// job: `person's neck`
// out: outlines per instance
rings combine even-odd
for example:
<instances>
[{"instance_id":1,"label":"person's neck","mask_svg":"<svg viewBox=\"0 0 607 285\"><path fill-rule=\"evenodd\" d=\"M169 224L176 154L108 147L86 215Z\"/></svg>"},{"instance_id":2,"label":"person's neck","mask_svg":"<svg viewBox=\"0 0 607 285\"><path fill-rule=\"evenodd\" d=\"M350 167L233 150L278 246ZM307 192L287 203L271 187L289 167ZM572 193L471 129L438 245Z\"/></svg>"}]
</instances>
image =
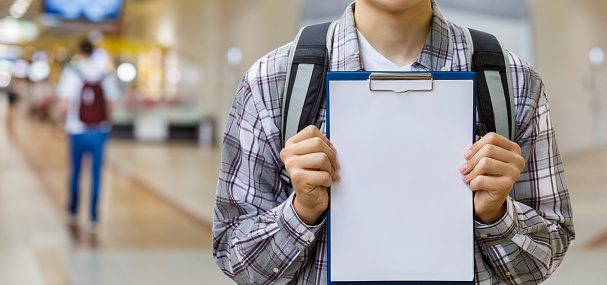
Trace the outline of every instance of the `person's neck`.
<instances>
[{"instance_id":1,"label":"person's neck","mask_svg":"<svg viewBox=\"0 0 607 285\"><path fill-rule=\"evenodd\" d=\"M360 32L371 45L376 50L386 58L399 66L403 66L414 62L422 52L424 46L432 25L432 10L431 1L422 1L411 7L401 11L390 11L372 4L366 1L357 1L354 13L355 21L356 26Z\"/></svg>"}]
</instances>

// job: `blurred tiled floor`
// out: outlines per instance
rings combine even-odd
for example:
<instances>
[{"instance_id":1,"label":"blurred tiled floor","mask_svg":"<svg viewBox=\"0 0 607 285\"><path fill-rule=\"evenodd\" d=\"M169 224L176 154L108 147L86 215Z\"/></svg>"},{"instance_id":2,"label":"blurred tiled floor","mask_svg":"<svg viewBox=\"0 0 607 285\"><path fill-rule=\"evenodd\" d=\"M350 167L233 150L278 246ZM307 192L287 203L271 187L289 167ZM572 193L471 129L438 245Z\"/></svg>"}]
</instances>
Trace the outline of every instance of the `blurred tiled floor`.
<instances>
[{"instance_id":1,"label":"blurred tiled floor","mask_svg":"<svg viewBox=\"0 0 607 285\"><path fill-rule=\"evenodd\" d=\"M147 284L154 285L177 284L234 284L218 268L212 260L211 238L212 206L216 182L217 164L204 156L218 156L218 150L199 151L196 146L181 145L177 146L140 145L131 143L110 142L102 184L101 223L98 235L90 234L87 229L88 212L89 172L83 171L81 208L78 227L68 226L65 208L68 169L65 139L62 130L18 116L10 127L5 122L5 104L0 96L0 215L0 285L114 285ZM192 200L190 204L182 203L188 199Z\"/></svg>"},{"instance_id":2,"label":"blurred tiled floor","mask_svg":"<svg viewBox=\"0 0 607 285\"><path fill-rule=\"evenodd\" d=\"M68 227L64 210L68 167L65 140L60 129L21 118L14 121L10 130L5 123L5 105L0 101L0 207L0 285L46 285L215 284L233 284L218 269L211 258L211 228L214 196L220 156L220 149L201 149L194 145L180 144L142 144L125 141L113 141L109 144L103 182L102 225L98 235L91 235L86 230L87 211L88 173L84 171L81 227ZM586 284L607 284L607 175L607 150L599 150L563 159L573 204L577 238L561 266L545 284L553 285Z\"/></svg>"}]
</instances>

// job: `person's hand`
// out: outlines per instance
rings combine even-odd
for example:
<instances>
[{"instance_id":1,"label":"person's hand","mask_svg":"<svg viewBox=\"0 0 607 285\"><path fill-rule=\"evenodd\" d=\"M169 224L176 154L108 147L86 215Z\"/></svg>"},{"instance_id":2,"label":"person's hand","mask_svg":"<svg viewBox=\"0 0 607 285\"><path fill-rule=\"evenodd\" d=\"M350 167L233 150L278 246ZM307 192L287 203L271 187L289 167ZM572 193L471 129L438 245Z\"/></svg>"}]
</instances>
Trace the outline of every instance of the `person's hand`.
<instances>
[{"instance_id":1,"label":"person's hand","mask_svg":"<svg viewBox=\"0 0 607 285\"><path fill-rule=\"evenodd\" d=\"M521 154L521 150L519 145L496 133L489 133L471 146L464 156L468 161L460 167L464 182L469 183L472 191L476 191L474 201L475 213L480 222L484 224L493 224L502 218L506 211L506 206L505 201L512 187L519 177L525 165L525 161Z\"/></svg>"},{"instance_id":2,"label":"person's hand","mask_svg":"<svg viewBox=\"0 0 607 285\"><path fill-rule=\"evenodd\" d=\"M331 186L333 182L339 180L339 176L337 172L339 166L336 160L336 150L328 139L314 126L308 126L287 141L284 148L280 154L281 158L290 177L295 193L293 204L296 212L303 222L309 225L314 225L318 219L328 207L329 199L327 188Z\"/></svg>"}]
</instances>

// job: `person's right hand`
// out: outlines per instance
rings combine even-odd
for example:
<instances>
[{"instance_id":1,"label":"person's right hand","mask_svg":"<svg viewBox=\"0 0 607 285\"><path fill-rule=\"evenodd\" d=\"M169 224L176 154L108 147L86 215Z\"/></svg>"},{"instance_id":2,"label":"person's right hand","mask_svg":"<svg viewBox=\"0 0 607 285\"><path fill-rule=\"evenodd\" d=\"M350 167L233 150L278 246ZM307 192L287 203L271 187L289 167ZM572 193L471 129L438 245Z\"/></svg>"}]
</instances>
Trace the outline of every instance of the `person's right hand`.
<instances>
[{"instance_id":1,"label":"person's right hand","mask_svg":"<svg viewBox=\"0 0 607 285\"><path fill-rule=\"evenodd\" d=\"M329 199L327 188L331 186L333 182L340 179L339 174L335 171L340 169L336 159L336 150L329 140L314 126L308 126L287 141L284 148L280 154L281 158L290 177L295 193L293 204L296 212L303 222L309 225L315 225L318 219L328 207Z\"/></svg>"}]
</instances>

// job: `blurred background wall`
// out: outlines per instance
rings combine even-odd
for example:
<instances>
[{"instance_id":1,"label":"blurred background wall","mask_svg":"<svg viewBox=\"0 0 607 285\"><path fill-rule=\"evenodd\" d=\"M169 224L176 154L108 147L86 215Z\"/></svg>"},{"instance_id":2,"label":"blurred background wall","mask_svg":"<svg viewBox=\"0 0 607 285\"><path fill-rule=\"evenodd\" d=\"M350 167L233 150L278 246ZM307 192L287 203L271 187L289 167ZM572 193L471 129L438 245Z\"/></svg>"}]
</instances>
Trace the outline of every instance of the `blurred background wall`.
<instances>
[{"instance_id":1,"label":"blurred background wall","mask_svg":"<svg viewBox=\"0 0 607 285\"><path fill-rule=\"evenodd\" d=\"M216 120L215 136L221 138L236 87L251 64L266 53L277 47L288 43L297 29L300 5L299 1L276 1L268 0L256 1L234 0L148 0L128 2L125 11L126 15L124 21L125 36L131 39L159 44L167 49L166 55L174 60L175 67L182 71L183 80L177 89L193 93L198 97L198 105L202 114ZM227 60L228 50L233 58L231 63Z\"/></svg>"},{"instance_id":2,"label":"blurred background wall","mask_svg":"<svg viewBox=\"0 0 607 285\"><path fill-rule=\"evenodd\" d=\"M529 2L532 16L534 39L533 43L537 62L536 66L545 83L551 108L553 112L553 120L557 128L558 133L559 145L564 155L572 155L605 145L605 103L607 76L604 63L599 67L593 66L589 58L590 50L594 47L607 48L607 34L605 30L607 26L607 2L599 0L582 0L578 1L556 0L534 0Z\"/></svg>"},{"instance_id":3,"label":"blurred background wall","mask_svg":"<svg viewBox=\"0 0 607 285\"><path fill-rule=\"evenodd\" d=\"M37 50L52 55L59 49L73 51L78 40L94 30L100 31L105 37L102 47L110 51L117 65L123 62L132 63L140 70L136 78L125 87L135 97L145 101L148 107L116 113L115 121L136 126L146 125L139 137L145 141L146 131L172 124L195 125L202 120L214 121L213 136L216 142L220 141L230 105L238 83L251 64L266 53L291 41L298 29L304 25L337 19L351 0L297 0L287 1L265 0L254 1L232 0L125 0L121 17L115 23L96 23L52 19L43 14L43 0L34 0L22 19L35 24L39 31L36 39L19 43L25 57ZM513 0L509 1L437 0L445 16L456 23L489 32L498 36L509 49L526 60L538 70L545 82L562 152L566 156L582 152L605 145L607 141L607 117L605 113L605 77L604 66L593 66L588 58L592 47L607 47L607 39L602 29L607 25L607 2L600 0ZM153 58L158 58L157 74L149 74L145 64ZM6 15L13 0L1 0L0 11ZM61 65L51 69L50 78L56 81ZM163 142L169 136L161 132L155 139Z\"/></svg>"}]
</instances>

